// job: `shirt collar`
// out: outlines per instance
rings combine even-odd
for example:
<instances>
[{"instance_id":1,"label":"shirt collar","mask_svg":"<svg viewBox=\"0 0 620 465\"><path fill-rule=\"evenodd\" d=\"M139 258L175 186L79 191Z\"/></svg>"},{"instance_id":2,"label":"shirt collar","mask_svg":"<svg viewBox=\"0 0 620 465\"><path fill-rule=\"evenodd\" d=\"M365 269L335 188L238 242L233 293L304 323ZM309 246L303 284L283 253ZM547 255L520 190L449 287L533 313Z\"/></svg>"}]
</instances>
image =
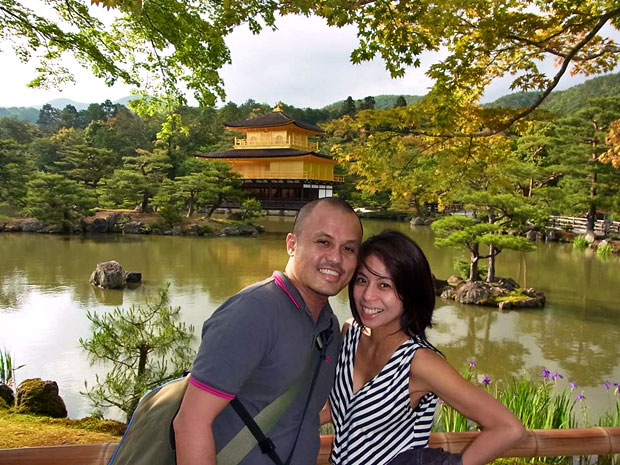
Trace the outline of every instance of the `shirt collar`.
<instances>
[{"instance_id":1,"label":"shirt collar","mask_svg":"<svg viewBox=\"0 0 620 465\"><path fill-rule=\"evenodd\" d=\"M307 316L313 317L303 298L298 290L289 278L281 271L274 271L272 277L277 285L286 293L296 307L309 315ZM322 309L318 319L317 324L325 319L331 317L333 312L328 300Z\"/></svg>"}]
</instances>

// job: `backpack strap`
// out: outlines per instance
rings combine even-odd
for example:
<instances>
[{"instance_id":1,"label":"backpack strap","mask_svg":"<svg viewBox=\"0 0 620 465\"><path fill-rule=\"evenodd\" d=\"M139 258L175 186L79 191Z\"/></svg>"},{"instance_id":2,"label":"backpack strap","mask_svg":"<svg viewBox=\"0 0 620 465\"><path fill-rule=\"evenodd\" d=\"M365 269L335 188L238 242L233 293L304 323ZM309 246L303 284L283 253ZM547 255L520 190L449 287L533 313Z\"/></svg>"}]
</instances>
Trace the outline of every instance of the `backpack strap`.
<instances>
[{"instance_id":1,"label":"backpack strap","mask_svg":"<svg viewBox=\"0 0 620 465\"><path fill-rule=\"evenodd\" d=\"M217 454L217 462L221 465L238 465L258 443L262 453L268 455L276 465L289 465L293 455L305 416L318 376L322 362L325 358L328 345L333 335L333 320L330 320L330 326L316 337L314 349L308 355L305 367L298 379L282 394L263 409L253 418L236 397L231 402L231 406L243 421L246 426L239 431ZM276 452L274 443L265 435L263 431L269 432L288 409L307 383L311 383L300 423L298 427L292 450L284 464Z\"/></svg>"}]
</instances>

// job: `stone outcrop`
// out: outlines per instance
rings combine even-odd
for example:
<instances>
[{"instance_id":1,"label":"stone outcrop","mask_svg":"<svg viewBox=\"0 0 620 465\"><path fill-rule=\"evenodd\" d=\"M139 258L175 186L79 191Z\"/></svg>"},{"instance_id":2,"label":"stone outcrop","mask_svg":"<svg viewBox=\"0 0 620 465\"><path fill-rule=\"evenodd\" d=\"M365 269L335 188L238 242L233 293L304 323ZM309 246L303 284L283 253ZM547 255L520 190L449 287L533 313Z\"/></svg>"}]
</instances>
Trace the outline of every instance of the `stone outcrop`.
<instances>
[{"instance_id":1,"label":"stone outcrop","mask_svg":"<svg viewBox=\"0 0 620 465\"><path fill-rule=\"evenodd\" d=\"M89 281L91 284L104 289L120 289L124 288L126 280L125 272L122 266L116 261L110 261L98 263L95 270L91 275Z\"/></svg>"},{"instance_id":2,"label":"stone outcrop","mask_svg":"<svg viewBox=\"0 0 620 465\"><path fill-rule=\"evenodd\" d=\"M221 235L228 236L257 236L259 232L255 226L248 224L240 224L238 225L228 226L222 230Z\"/></svg>"},{"instance_id":3,"label":"stone outcrop","mask_svg":"<svg viewBox=\"0 0 620 465\"><path fill-rule=\"evenodd\" d=\"M120 264L116 261L98 262L95 271L90 275L89 282L93 285L105 289L123 289L127 283L133 284L140 283L142 276L140 272L126 272Z\"/></svg>"},{"instance_id":4,"label":"stone outcrop","mask_svg":"<svg viewBox=\"0 0 620 465\"><path fill-rule=\"evenodd\" d=\"M425 221L423 218L419 217L415 217L410 220L410 226L423 226L425 225Z\"/></svg>"},{"instance_id":5,"label":"stone outcrop","mask_svg":"<svg viewBox=\"0 0 620 465\"><path fill-rule=\"evenodd\" d=\"M24 232L37 232L43 229L45 225L42 221L32 218L31 218L24 220L21 224L21 230Z\"/></svg>"},{"instance_id":6,"label":"stone outcrop","mask_svg":"<svg viewBox=\"0 0 620 465\"><path fill-rule=\"evenodd\" d=\"M493 294L491 285L483 281L473 281L464 283L455 290L454 299L459 302L464 304L485 305L490 303L490 300Z\"/></svg>"},{"instance_id":7,"label":"stone outcrop","mask_svg":"<svg viewBox=\"0 0 620 465\"><path fill-rule=\"evenodd\" d=\"M5 384L0 384L0 405L1 407L3 401L7 407L15 405L14 404L14 400L15 402L13 390L7 385Z\"/></svg>"},{"instance_id":8,"label":"stone outcrop","mask_svg":"<svg viewBox=\"0 0 620 465\"><path fill-rule=\"evenodd\" d=\"M24 380L17 389L17 402L16 407L18 412L23 413L36 414L48 416L55 418L67 418L67 412L65 404L63 400L59 395L58 386L55 381L44 381L39 378Z\"/></svg>"},{"instance_id":9,"label":"stone outcrop","mask_svg":"<svg viewBox=\"0 0 620 465\"><path fill-rule=\"evenodd\" d=\"M445 281L435 279L435 292L444 299L457 301L464 304L490 306L497 307L503 310L522 308L542 308L545 303L545 294L532 288L522 289L518 283L512 279L498 277L492 284L485 281L466 281L457 276L451 276ZM443 287L443 283L448 284Z\"/></svg>"}]
</instances>

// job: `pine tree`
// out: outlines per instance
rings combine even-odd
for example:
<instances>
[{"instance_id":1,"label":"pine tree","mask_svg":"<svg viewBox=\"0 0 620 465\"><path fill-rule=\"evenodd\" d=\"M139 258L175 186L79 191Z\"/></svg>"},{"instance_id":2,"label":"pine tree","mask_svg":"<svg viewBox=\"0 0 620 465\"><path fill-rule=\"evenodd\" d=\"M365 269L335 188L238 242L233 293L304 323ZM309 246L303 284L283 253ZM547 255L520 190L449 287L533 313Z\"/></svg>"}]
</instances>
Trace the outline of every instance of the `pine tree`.
<instances>
[{"instance_id":1,"label":"pine tree","mask_svg":"<svg viewBox=\"0 0 620 465\"><path fill-rule=\"evenodd\" d=\"M80 344L87 351L91 364L105 363L111 365L112 369L102 378L96 376L96 385L91 387L85 381L85 392L81 393L87 396L96 407L104 408L114 406L123 411L129 420L140 399L146 392L167 381L181 376L185 370L189 368L195 352L190 348L193 337L194 327L178 321L180 316L180 307L173 307L169 305L168 286L159 290L158 298L153 302L148 302L144 305L133 305L129 309L115 308L112 312L100 314L91 311L86 315L92 324L93 330L92 336L87 339L80 338Z\"/></svg>"}]
</instances>

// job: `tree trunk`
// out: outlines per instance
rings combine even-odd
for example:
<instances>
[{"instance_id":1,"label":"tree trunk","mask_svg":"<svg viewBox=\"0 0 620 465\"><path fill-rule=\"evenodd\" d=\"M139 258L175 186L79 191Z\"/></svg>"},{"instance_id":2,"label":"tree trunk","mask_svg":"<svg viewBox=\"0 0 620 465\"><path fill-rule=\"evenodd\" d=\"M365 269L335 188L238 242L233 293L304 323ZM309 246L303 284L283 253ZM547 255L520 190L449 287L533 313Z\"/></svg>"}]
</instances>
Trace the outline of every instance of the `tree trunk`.
<instances>
[{"instance_id":1,"label":"tree trunk","mask_svg":"<svg viewBox=\"0 0 620 465\"><path fill-rule=\"evenodd\" d=\"M477 244L470 248L470 266L469 281L476 281L478 278L478 272L479 250L479 245Z\"/></svg>"},{"instance_id":2,"label":"tree trunk","mask_svg":"<svg viewBox=\"0 0 620 465\"><path fill-rule=\"evenodd\" d=\"M586 215L587 222L586 229L587 232L594 232L596 217L596 206L595 202L597 177L596 169L598 158L596 151L598 142L596 138L596 133L598 129L598 124L596 120L593 120L593 136L591 140L592 150L590 162L592 163L592 173L590 177L590 191L589 193L590 199L588 211Z\"/></svg>"},{"instance_id":3,"label":"tree trunk","mask_svg":"<svg viewBox=\"0 0 620 465\"><path fill-rule=\"evenodd\" d=\"M530 178L529 183L529 188L527 197L530 198L532 197L533 193L534 183L534 179L532 178Z\"/></svg>"},{"instance_id":4,"label":"tree trunk","mask_svg":"<svg viewBox=\"0 0 620 465\"><path fill-rule=\"evenodd\" d=\"M141 376L145 373L146 369L146 365L148 357L149 348L147 346L143 345L140 348L140 353L138 366L138 370L137 374L139 378Z\"/></svg>"},{"instance_id":5,"label":"tree trunk","mask_svg":"<svg viewBox=\"0 0 620 465\"><path fill-rule=\"evenodd\" d=\"M145 213L148 211L149 207L149 197L147 192L143 192L143 197L141 205L141 212Z\"/></svg>"},{"instance_id":6,"label":"tree trunk","mask_svg":"<svg viewBox=\"0 0 620 465\"><path fill-rule=\"evenodd\" d=\"M489 246L488 271L487 274L487 282L491 283L495 281L495 260L496 252L494 247L491 243Z\"/></svg>"},{"instance_id":7,"label":"tree trunk","mask_svg":"<svg viewBox=\"0 0 620 465\"><path fill-rule=\"evenodd\" d=\"M195 206L194 196L192 195L190 195L188 202L188 210L187 217L190 218L194 213L194 204Z\"/></svg>"}]
</instances>

